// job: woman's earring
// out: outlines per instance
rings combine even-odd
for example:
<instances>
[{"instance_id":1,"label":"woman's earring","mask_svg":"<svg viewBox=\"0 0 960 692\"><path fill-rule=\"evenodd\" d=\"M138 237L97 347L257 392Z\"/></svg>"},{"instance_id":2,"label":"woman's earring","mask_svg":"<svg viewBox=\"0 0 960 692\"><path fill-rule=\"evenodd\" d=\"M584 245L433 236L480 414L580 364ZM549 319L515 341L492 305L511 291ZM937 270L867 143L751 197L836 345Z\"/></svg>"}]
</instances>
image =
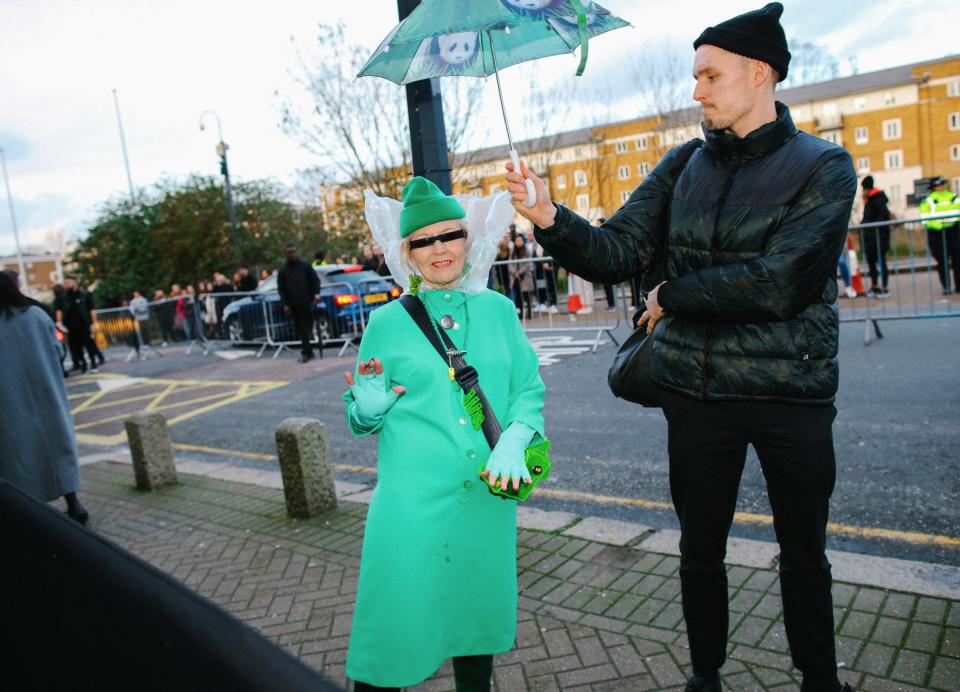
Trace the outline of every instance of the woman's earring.
<instances>
[{"instance_id":1,"label":"woman's earring","mask_svg":"<svg viewBox=\"0 0 960 692\"><path fill-rule=\"evenodd\" d=\"M414 274L409 274L409 293L414 296L418 295L423 279L421 276Z\"/></svg>"}]
</instances>

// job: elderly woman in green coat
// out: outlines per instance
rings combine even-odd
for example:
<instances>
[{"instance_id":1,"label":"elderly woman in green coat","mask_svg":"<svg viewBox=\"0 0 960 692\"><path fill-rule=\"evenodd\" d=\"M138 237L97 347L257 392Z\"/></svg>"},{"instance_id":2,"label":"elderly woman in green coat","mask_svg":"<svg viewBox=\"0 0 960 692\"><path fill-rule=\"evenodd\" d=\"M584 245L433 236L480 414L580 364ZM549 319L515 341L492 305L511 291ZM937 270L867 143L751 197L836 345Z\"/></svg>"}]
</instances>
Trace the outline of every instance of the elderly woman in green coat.
<instances>
[{"instance_id":1,"label":"elderly woman in green coat","mask_svg":"<svg viewBox=\"0 0 960 692\"><path fill-rule=\"evenodd\" d=\"M508 651L514 644L517 612L516 503L491 494L485 484L516 487L531 480L524 461L525 448L543 432L543 386L535 354L508 299L485 286L499 240L514 215L509 196L503 193L485 198L444 196L434 184L417 176L404 188L402 204L367 193L366 216L394 276L411 275L412 290L422 301L436 330L443 329L479 374L480 384L504 432L492 451L464 405L464 395L447 366L399 300L373 312L362 339L356 373L344 373L350 388L344 395L348 423L355 436L378 434L378 479L366 522L356 605L345 669L358 690L405 687L422 682L452 657L457 690L486 690L490 687L492 655Z\"/></svg>"}]
</instances>

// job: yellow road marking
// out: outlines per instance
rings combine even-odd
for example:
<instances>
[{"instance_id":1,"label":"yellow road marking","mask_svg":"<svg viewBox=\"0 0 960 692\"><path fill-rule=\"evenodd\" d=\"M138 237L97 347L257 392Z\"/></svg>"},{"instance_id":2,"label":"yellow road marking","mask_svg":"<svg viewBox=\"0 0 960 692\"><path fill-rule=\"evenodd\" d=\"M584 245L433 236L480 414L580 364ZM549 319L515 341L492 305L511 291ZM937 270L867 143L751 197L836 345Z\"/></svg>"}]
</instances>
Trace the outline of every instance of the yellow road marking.
<instances>
[{"instance_id":1,"label":"yellow road marking","mask_svg":"<svg viewBox=\"0 0 960 692\"><path fill-rule=\"evenodd\" d=\"M928 534L875 527L862 527L832 522L827 525L828 534L862 538L877 538L916 544L925 544L951 548L960 547L960 537ZM673 505L667 502L596 494L547 488L538 488L536 492L539 496L565 500L570 500L588 503L635 507L643 509L665 510L672 511ZM173 448L183 450L277 462L277 456L269 454L241 451L181 443L173 443ZM733 520L739 523L769 525L773 525L773 516L743 512L736 512ZM334 470L376 476L376 469L358 465L334 464Z\"/></svg>"}]
</instances>

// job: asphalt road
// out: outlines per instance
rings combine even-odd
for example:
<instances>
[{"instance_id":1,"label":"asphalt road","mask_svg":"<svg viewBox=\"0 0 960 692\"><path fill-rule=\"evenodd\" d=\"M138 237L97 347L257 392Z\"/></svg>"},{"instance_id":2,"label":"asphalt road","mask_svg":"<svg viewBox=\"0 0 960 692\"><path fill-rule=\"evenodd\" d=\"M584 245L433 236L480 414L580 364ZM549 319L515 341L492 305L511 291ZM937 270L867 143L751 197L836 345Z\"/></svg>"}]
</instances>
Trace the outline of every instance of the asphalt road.
<instances>
[{"instance_id":1,"label":"asphalt road","mask_svg":"<svg viewBox=\"0 0 960 692\"><path fill-rule=\"evenodd\" d=\"M837 482L831 505L831 520L844 526L892 531L891 538L878 538L846 535L843 529L830 535L829 548L960 566L960 546L939 544L917 535L960 537L960 318L884 322L884 338L867 347L863 345L864 324L844 324L841 329L841 378L835 434L838 465ZM676 528L676 520L670 509L666 467L666 424L659 410L644 409L613 398L606 387L606 373L615 349L609 342L594 353L569 356L541 370L548 391L545 412L548 435L553 442L554 474L544 486L559 493L533 498L530 506L640 522L655 527ZM228 362L212 356L180 355L171 351L168 356L129 364L109 363L105 371L140 376L227 380L292 380L289 384L177 423L171 430L174 442L263 454L275 453L273 431L283 419L293 416L310 416L325 421L335 463L375 468L375 439L355 439L349 434L343 416L343 369L351 366L349 359L331 359L301 367L289 353L277 360L245 358ZM769 515L770 511L758 462L751 449L737 505L740 512ZM731 535L764 540L775 539L769 523L736 522ZM337 474L344 480L373 483L373 471ZM253 466L271 465L271 461L243 458L234 463ZM561 492L586 494L599 500L555 496Z\"/></svg>"}]
</instances>

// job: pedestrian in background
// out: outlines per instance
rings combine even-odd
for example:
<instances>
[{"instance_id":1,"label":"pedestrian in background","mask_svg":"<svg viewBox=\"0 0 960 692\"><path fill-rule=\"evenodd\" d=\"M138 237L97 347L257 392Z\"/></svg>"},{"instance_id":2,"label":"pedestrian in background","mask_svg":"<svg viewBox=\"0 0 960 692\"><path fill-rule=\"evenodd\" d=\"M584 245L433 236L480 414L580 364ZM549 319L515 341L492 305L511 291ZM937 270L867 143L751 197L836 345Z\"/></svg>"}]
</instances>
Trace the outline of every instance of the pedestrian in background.
<instances>
[{"instance_id":1,"label":"pedestrian in background","mask_svg":"<svg viewBox=\"0 0 960 692\"><path fill-rule=\"evenodd\" d=\"M526 306L526 319L532 319L532 295L535 288L531 263L526 261L518 261L508 265L511 277L511 290L514 298L517 314L522 317L524 303ZM525 237L522 233L516 233L511 248L510 260L526 260L530 258L530 254Z\"/></svg>"},{"instance_id":2,"label":"pedestrian in background","mask_svg":"<svg viewBox=\"0 0 960 692\"><path fill-rule=\"evenodd\" d=\"M942 219L929 219L924 222L927 233L927 244L931 254L935 258L937 270L943 291L943 295L949 295L955 290L960 290L960 218L946 218ZM953 192L946 190L946 178L937 175L931 182L932 190L919 206L921 217L947 212L960 214L960 202ZM953 285L950 284L950 270L951 262L953 269Z\"/></svg>"},{"instance_id":3,"label":"pedestrian in background","mask_svg":"<svg viewBox=\"0 0 960 692\"><path fill-rule=\"evenodd\" d=\"M291 316L301 341L301 355L298 362L305 363L314 357L311 341L313 333L314 305L319 302L319 279L313 267L300 259L295 245L289 245L285 248L286 262L279 270L277 285L284 312ZM320 356L323 357L322 335L318 335Z\"/></svg>"},{"instance_id":4,"label":"pedestrian in background","mask_svg":"<svg viewBox=\"0 0 960 692\"><path fill-rule=\"evenodd\" d=\"M861 229L864 252L868 263L871 287L868 293L874 297L884 299L890 295L888 288L889 275L886 260L886 255L890 247L890 226L886 225ZM865 224L892 220L893 216L888 207L888 199L885 193L874 185L874 178L868 174L861 183L864 208L861 223Z\"/></svg>"},{"instance_id":5,"label":"pedestrian in background","mask_svg":"<svg viewBox=\"0 0 960 692\"><path fill-rule=\"evenodd\" d=\"M257 279L251 274L248 266L244 265L239 268L238 273L240 278L237 287L237 291L242 292L251 292L255 291L258 285Z\"/></svg>"},{"instance_id":6,"label":"pedestrian in background","mask_svg":"<svg viewBox=\"0 0 960 692\"><path fill-rule=\"evenodd\" d=\"M564 206L554 205L544 182L524 168L515 172L509 163L507 179L516 210L535 224L537 238L559 263L587 279L611 284L665 265L664 279L651 290L639 323L654 337L649 374L667 418L670 490L681 528L680 561L681 596L693 670L686 692L717 692L722 689L719 672L726 659L729 624L728 587L724 558L748 446L754 446L764 475L780 552L780 588L787 639L794 664L803 676L801 692L839 692L850 688L838 680L830 566L825 553L829 503L837 473L832 433L839 376L836 266L845 242L857 181L849 152L827 141L797 130L786 105L775 100L775 86L787 76L790 53L780 21L784 6L775 2L705 29L694 43L694 99L702 106L705 141L693 140L669 151L615 215L598 229ZM524 177L536 184L537 204L527 209Z\"/></svg>"},{"instance_id":7,"label":"pedestrian in background","mask_svg":"<svg viewBox=\"0 0 960 692\"><path fill-rule=\"evenodd\" d=\"M154 303L153 308L157 317L157 321L161 336L161 346L166 346L173 341L174 313L174 300L168 299L162 289L157 289L154 293Z\"/></svg>"},{"instance_id":8,"label":"pedestrian in background","mask_svg":"<svg viewBox=\"0 0 960 692\"><path fill-rule=\"evenodd\" d=\"M4 358L0 374L0 410L4 411L0 428L0 475L33 499L46 503L63 496L67 503L67 514L81 524L87 524L89 515L77 496L80 485L77 446L60 361L60 354L53 322L43 309L35 305L21 293L15 280L6 272L0 272L0 351Z\"/></svg>"},{"instance_id":9,"label":"pedestrian in background","mask_svg":"<svg viewBox=\"0 0 960 692\"><path fill-rule=\"evenodd\" d=\"M144 345L150 345L149 328L149 319L150 315L148 302L139 290L133 290L133 298L130 300L129 307L134 317L140 337L140 342Z\"/></svg>"},{"instance_id":10,"label":"pedestrian in background","mask_svg":"<svg viewBox=\"0 0 960 692\"><path fill-rule=\"evenodd\" d=\"M74 371L79 370L84 374L88 369L84 352L90 354L90 370L98 373L97 360L91 351L95 346L92 335L96 327L96 316L92 299L89 293L79 287L75 276L66 276L64 280L64 289L55 305L56 324L67 336Z\"/></svg>"}]
</instances>

